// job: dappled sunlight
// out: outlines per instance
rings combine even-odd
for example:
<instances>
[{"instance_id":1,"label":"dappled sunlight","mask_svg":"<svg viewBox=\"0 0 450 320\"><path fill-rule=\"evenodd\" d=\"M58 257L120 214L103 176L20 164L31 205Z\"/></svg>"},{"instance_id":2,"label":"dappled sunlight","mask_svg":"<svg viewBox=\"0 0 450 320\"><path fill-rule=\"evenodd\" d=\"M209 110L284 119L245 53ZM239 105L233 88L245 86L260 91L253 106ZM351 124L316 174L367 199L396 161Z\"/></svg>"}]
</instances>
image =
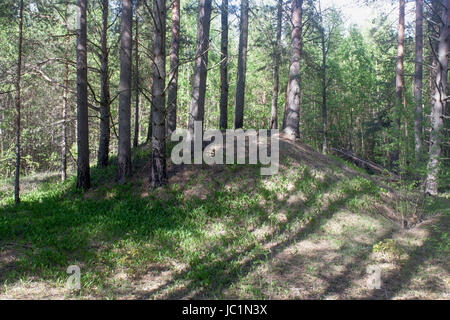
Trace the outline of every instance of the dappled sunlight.
<instances>
[{"instance_id":1,"label":"dappled sunlight","mask_svg":"<svg viewBox=\"0 0 450 320\"><path fill-rule=\"evenodd\" d=\"M170 166L177 173L170 176L170 185L149 192L145 162L140 163L132 182L122 185L113 184L113 175L102 174L102 185L85 194L74 192L69 181L61 188L24 197L24 203L11 214L12 207L6 206L2 212L2 240L9 244L6 250L1 250L2 286L0 297L24 296L26 290L33 290L33 295L49 298L53 295L63 297L112 297L122 299L143 298L147 299L162 298L174 299L227 298L335 299L380 296L366 288L367 277L366 266L373 264L379 265L389 278L395 275L407 255L388 260L379 258L373 247L390 238L406 253L423 244L416 239L428 237L421 229L412 229L405 233L395 219L396 204L378 195L383 188L334 160L318 161L322 156L300 143L287 142L281 149L281 166L279 175L260 177L258 166ZM73 294L64 289L65 270L70 263L81 266L83 287L80 292ZM47 284L54 284L52 291L45 290ZM316 157L314 167L307 161ZM440 275L447 273L439 269Z\"/></svg>"}]
</instances>

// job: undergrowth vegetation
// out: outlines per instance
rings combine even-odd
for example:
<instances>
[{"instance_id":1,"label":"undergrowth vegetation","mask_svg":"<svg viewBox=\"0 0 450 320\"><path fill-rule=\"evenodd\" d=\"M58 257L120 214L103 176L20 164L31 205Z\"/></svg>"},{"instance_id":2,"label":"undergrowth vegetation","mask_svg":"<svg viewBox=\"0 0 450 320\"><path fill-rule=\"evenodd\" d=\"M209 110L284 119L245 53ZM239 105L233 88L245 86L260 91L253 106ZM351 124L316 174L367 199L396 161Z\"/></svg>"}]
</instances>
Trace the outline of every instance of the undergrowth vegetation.
<instances>
[{"instance_id":1,"label":"undergrowth vegetation","mask_svg":"<svg viewBox=\"0 0 450 320\"><path fill-rule=\"evenodd\" d=\"M380 218L376 203L382 203L382 194L387 191L375 183L359 175L341 175L338 180L335 175L343 171L335 165L328 172L312 169L287 157L282 159L280 174L270 177L260 177L258 166L224 166L218 175L211 174L214 168L206 166L183 183L172 183L162 189L149 192L141 175L146 169L145 165L149 155L145 147L134 151L135 179L124 185L115 184L115 163L107 169L93 168L92 178L94 189L88 193L75 190L73 177L64 183L45 183L25 194L20 205L15 207L12 197L2 197L0 212L0 242L3 250L14 252L14 257L1 265L0 279L5 293L14 284L38 280L63 289L67 278L66 270L69 265L80 265L82 287L74 296L89 296L116 297L134 281L144 278L152 267L172 270L170 285L146 293L141 297L152 298L164 293L168 297L195 291L199 296L225 298L227 290L269 259L271 254L270 243L284 244L305 239L318 230L335 214L341 210ZM448 250L448 232L440 235L447 245L436 243L437 250ZM391 242L378 243L374 250L380 250ZM192 193L186 191L199 186L205 189Z\"/></svg>"}]
</instances>

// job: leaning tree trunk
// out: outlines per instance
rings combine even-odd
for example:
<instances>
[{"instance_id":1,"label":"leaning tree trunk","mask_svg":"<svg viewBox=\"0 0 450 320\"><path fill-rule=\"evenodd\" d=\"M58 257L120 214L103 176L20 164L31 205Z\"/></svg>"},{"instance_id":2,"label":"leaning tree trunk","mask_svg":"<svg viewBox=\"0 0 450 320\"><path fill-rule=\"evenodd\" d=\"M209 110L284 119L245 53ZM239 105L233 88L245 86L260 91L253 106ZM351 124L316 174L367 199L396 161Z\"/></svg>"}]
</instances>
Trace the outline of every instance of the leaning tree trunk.
<instances>
[{"instance_id":1,"label":"leaning tree trunk","mask_svg":"<svg viewBox=\"0 0 450 320\"><path fill-rule=\"evenodd\" d=\"M228 0L222 0L221 13L221 52L220 75L220 89L221 93L220 98L220 116L219 125L220 129L224 130L228 128L228 95L229 91L228 78Z\"/></svg>"},{"instance_id":2,"label":"leaning tree trunk","mask_svg":"<svg viewBox=\"0 0 450 320\"><path fill-rule=\"evenodd\" d=\"M124 183L131 174L131 92L132 44L132 19L133 17L131 0L122 0L121 44L120 59L120 81L119 90L120 94L119 101L119 131L118 154L118 172L117 179L119 183Z\"/></svg>"},{"instance_id":3,"label":"leaning tree trunk","mask_svg":"<svg viewBox=\"0 0 450 320\"><path fill-rule=\"evenodd\" d=\"M170 56L170 66L168 94L167 129L169 135L173 133L176 129L177 111L177 103L178 81L179 52L180 32L180 0L174 0L172 7L172 34Z\"/></svg>"},{"instance_id":4,"label":"leaning tree trunk","mask_svg":"<svg viewBox=\"0 0 450 320\"><path fill-rule=\"evenodd\" d=\"M165 89L166 71L165 67L166 61L165 59L166 53L165 43L166 39L166 0L154 0L154 12L155 26L153 50L154 62L154 66L152 92L153 99L152 104L152 150L151 163L150 184L151 188L159 187L167 182L166 154L165 125L165 115L166 111L165 104Z\"/></svg>"},{"instance_id":5,"label":"leaning tree trunk","mask_svg":"<svg viewBox=\"0 0 450 320\"><path fill-rule=\"evenodd\" d=\"M242 0L241 3L240 35L239 43L238 62L238 69L236 89L236 103L235 107L234 128L238 129L243 127L244 114L245 96L246 68L247 57L248 37L248 19L249 5L248 0Z\"/></svg>"},{"instance_id":6,"label":"leaning tree trunk","mask_svg":"<svg viewBox=\"0 0 450 320\"><path fill-rule=\"evenodd\" d=\"M19 32L18 55L17 69L16 90L16 142L15 151L16 155L15 172L14 195L15 203L18 204L20 203L20 165L21 161L20 148L21 121L21 85L22 63L23 29L23 17L24 5L23 0L20 1L19 24Z\"/></svg>"},{"instance_id":7,"label":"leaning tree trunk","mask_svg":"<svg viewBox=\"0 0 450 320\"><path fill-rule=\"evenodd\" d=\"M111 105L109 78L109 51L107 45L108 19L109 9L109 0L102 0L102 21L101 44L101 48L100 59L101 63L100 70L100 135L98 153L98 158L97 162L99 167L107 167L109 160L110 136L110 103Z\"/></svg>"},{"instance_id":8,"label":"leaning tree trunk","mask_svg":"<svg viewBox=\"0 0 450 320\"><path fill-rule=\"evenodd\" d=\"M415 51L415 63L414 86L415 110L414 130L415 134L415 157L417 163L421 160L422 146L422 91L423 69L423 0L416 0L416 28Z\"/></svg>"},{"instance_id":9,"label":"leaning tree trunk","mask_svg":"<svg viewBox=\"0 0 450 320\"><path fill-rule=\"evenodd\" d=\"M86 18L87 0L77 0L77 76L77 145L78 149L77 170L77 188L82 188L86 190L90 188L89 136L88 117L87 83L87 23Z\"/></svg>"},{"instance_id":10,"label":"leaning tree trunk","mask_svg":"<svg viewBox=\"0 0 450 320\"><path fill-rule=\"evenodd\" d=\"M292 54L289 74L288 97L288 101L286 113L286 128L283 130L290 139L294 139L299 138L300 134L299 130L300 110L300 72L301 74L300 62L302 51L302 8L303 0L293 0L292 5L292 22L293 26L292 33L292 40L291 44L292 48Z\"/></svg>"},{"instance_id":11,"label":"leaning tree trunk","mask_svg":"<svg viewBox=\"0 0 450 320\"><path fill-rule=\"evenodd\" d=\"M434 97L434 105L432 106L431 119L432 130L431 135L431 143L429 153L430 155L427 170L427 176L425 190L426 193L432 195L437 195L438 191L438 180L441 151L441 139L443 124L443 112L446 106L447 94L448 60L449 46L450 8L450 0L440 0L443 7L442 14L442 25L440 26L440 30L438 52L438 63L435 82L436 86Z\"/></svg>"},{"instance_id":12,"label":"leaning tree trunk","mask_svg":"<svg viewBox=\"0 0 450 320\"><path fill-rule=\"evenodd\" d=\"M196 56L192 88L192 92L188 127L191 139L193 137L194 131L194 121L204 121L204 113L207 75L208 58L209 44L210 23L211 11L211 0L199 0L198 26L197 27Z\"/></svg>"},{"instance_id":13,"label":"leaning tree trunk","mask_svg":"<svg viewBox=\"0 0 450 320\"><path fill-rule=\"evenodd\" d=\"M282 24L282 12L283 14L282 8L283 0L279 0L277 6L277 30L276 41L274 49L274 77L273 92L271 112L271 116L270 129L278 129L278 114L277 110L279 89L279 75L280 53L281 40Z\"/></svg>"},{"instance_id":14,"label":"leaning tree trunk","mask_svg":"<svg viewBox=\"0 0 450 320\"><path fill-rule=\"evenodd\" d=\"M139 135L140 131L139 126L139 112L140 114L139 105L139 85L140 81L139 76L140 75L139 70L139 27L138 6L137 2L135 8L136 13L135 32L135 119L134 134L133 147L137 147L139 143Z\"/></svg>"}]
</instances>

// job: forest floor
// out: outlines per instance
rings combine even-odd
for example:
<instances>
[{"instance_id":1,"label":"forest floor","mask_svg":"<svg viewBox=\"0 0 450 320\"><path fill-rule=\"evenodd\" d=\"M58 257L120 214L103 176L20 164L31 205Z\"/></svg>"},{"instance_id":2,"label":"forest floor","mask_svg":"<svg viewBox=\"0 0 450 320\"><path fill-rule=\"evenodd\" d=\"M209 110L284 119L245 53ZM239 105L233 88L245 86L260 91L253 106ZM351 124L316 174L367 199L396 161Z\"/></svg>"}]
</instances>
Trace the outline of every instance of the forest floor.
<instances>
[{"instance_id":1,"label":"forest floor","mask_svg":"<svg viewBox=\"0 0 450 320\"><path fill-rule=\"evenodd\" d=\"M73 177L64 183L51 182L58 178L51 174L25 179L25 186L29 186L19 207L15 207L6 187L0 186L0 299L324 299L450 299L449 248L450 212L450 197L447 193L436 198L423 200L412 192L401 192L381 177L369 176L359 169L332 157L323 156L307 145L280 140L280 173L273 176L260 176L260 165L199 165L169 166L169 184L161 189L148 191L149 151L147 145L136 149L133 154L134 176L125 186L114 183L115 169L114 161L108 169L92 168L92 190L86 193L75 190ZM81 289L76 292L66 289L67 269L69 265L78 265L81 271ZM368 286L369 268L380 270L381 289L373 289ZM402 220L408 221L408 228L402 228ZM40 178L46 182L34 183Z\"/></svg>"}]
</instances>

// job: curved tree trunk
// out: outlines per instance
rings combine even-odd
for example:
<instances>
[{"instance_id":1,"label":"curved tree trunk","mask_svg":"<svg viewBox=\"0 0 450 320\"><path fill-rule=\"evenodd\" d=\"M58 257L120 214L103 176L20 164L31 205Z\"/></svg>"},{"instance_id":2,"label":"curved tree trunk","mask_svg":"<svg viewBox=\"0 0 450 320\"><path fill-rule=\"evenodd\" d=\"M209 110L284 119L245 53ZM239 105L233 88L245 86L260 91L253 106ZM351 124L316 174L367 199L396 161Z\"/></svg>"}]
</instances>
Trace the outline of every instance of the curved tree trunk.
<instances>
[{"instance_id":1,"label":"curved tree trunk","mask_svg":"<svg viewBox=\"0 0 450 320\"><path fill-rule=\"evenodd\" d=\"M274 51L274 77L273 94L272 101L271 114L270 129L278 129L278 114L277 110L279 89L279 75L280 53L281 40L282 24L282 8L283 0L279 0L277 6L277 30L276 41Z\"/></svg>"},{"instance_id":2,"label":"curved tree trunk","mask_svg":"<svg viewBox=\"0 0 450 320\"><path fill-rule=\"evenodd\" d=\"M132 49L132 7L131 0L122 0L121 44L120 57L120 81L119 90L120 94L119 99L119 131L118 154L118 174L117 179L119 183L124 183L127 177L131 176L131 87Z\"/></svg>"},{"instance_id":3,"label":"curved tree trunk","mask_svg":"<svg viewBox=\"0 0 450 320\"><path fill-rule=\"evenodd\" d=\"M174 0L172 7L172 37L171 41L170 62L170 66L168 94L167 126L167 131L169 135L173 133L176 129L177 121L177 104L178 82L179 49L180 35L180 0Z\"/></svg>"},{"instance_id":4,"label":"curved tree trunk","mask_svg":"<svg viewBox=\"0 0 450 320\"><path fill-rule=\"evenodd\" d=\"M155 66L154 65L152 92L153 99L152 104L152 147L150 185L152 189L167 183L166 155L165 138L166 131L165 128L165 114L166 110L165 105L165 91L166 69L165 65L166 49L165 43L166 39L166 0L154 0L154 8L155 26L153 51Z\"/></svg>"},{"instance_id":5,"label":"curved tree trunk","mask_svg":"<svg viewBox=\"0 0 450 320\"><path fill-rule=\"evenodd\" d=\"M447 92L448 62L449 45L450 9L450 0L441 0L442 10L442 23L440 30L438 52L438 66L436 74L436 85L434 97L434 105L432 106L431 119L432 130L430 139L431 143L429 152L430 156L427 169L428 173L426 181L425 193L432 195L436 195L438 192L438 180L441 151L441 139L443 124L443 112L446 106Z\"/></svg>"},{"instance_id":6,"label":"curved tree trunk","mask_svg":"<svg viewBox=\"0 0 450 320\"><path fill-rule=\"evenodd\" d=\"M241 8L240 31L239 49L238 56L238 69L236 91L236 101L234 123L234 128L238 129L243 127L244 114L245 96L246 68L247 55L248 41L248 17L249 5L248 0L241 0Z\"/></svg>"},{"instance_id":7,"label":"curved tree trunk","mask_svg":"<svg viewBox=\"0 0 450 320\"><path fill-rule=\"evenodd\" d=\"M288 96L288 100L286 114L286 127L284 131L290 139L294 139L299 138L300 134L299 128L300 112L300 74L301 72L300 63L302 51L302 8L303 0L293 0L292 5L292 21L293 25L292 34L292 41L291 45L292 49L292 54L289 75Z\"/></svg>"},{"instance_id":8,"label":"curved tree trunk","mask_svg":"<svg viewBox=\"0 0 450 320\"><path fill-rule=\"evenodd\" d=\"M229 91L228 78L228 0L222 0L221 13L221 53L220 74L221 91L220 100L220 113L219 128L223 130L228 129L228 95Z\"/></svg>"},{"instance_id":9,"label":"curved tree trunk","mask_svg":"<svg viewBox=\"0 0 450 320\"><path fill-rule=\"evenodd\" d=\"M100 70L100 135L98 153L98 158L97 162L99 167L107 167L109 160L110 136L110 97L109 74L109 51L107 45L108 18L109 10L109 0L102 0L102 23L101 46L101 52L100 59L101 63Z\"/></svg>"},{"instance_id":10,"label":"curved tree trunk","mask_svg":"<svg viewBox=\"0 0 450 320\"><path fill-rule=\"evenodd\" d=\"M194 121L204 121L204 113L207 75L208 58L209 44L210 23L211 11L211 0L199 0L199 8L196 47L196 58L195 62L190 109L188 128L191 137L193 137L194 131Z\"/></svg>"},{"instance_id":11,"label":"curved tree trunk","mask_svg":"<svg viewBox=\"0 0 450 320\"><path fill-rule=\"evenodd\" d=\"M87 22L86 20L87 0L77 0L77 144L78 148L77 171L77 188L82 188L86 190L90 188L90 173L89 150L89 138L88 115L87 90Z\"/></svg>"}]
</instances>

